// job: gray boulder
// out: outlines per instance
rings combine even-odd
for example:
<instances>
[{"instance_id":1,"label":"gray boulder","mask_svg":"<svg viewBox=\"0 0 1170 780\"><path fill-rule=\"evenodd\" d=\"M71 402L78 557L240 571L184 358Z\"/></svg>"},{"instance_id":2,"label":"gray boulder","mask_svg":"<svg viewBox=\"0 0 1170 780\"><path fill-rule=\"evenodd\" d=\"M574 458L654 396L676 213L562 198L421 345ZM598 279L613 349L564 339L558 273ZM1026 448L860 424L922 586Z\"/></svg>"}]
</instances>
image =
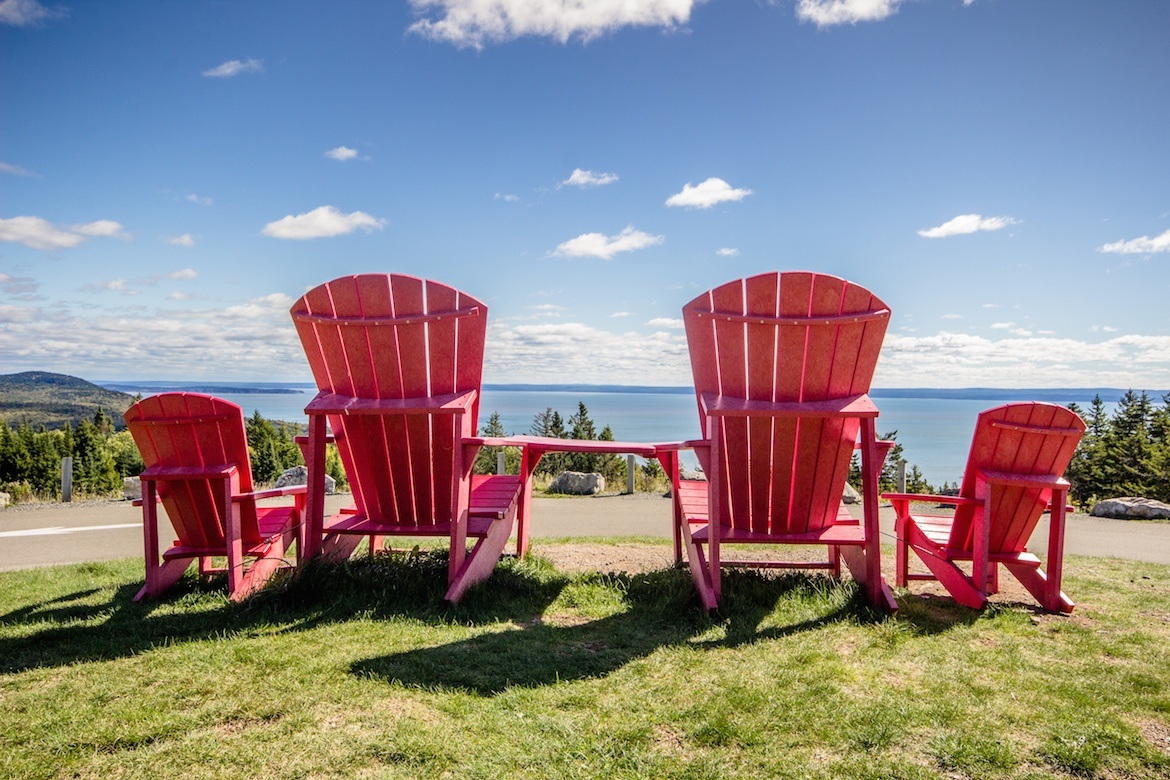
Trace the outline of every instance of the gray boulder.
<instances>
[{"instance_id":1,"label":"gray boulder","mask_svg":"<svg viewBox=\"0 0 1170 780\"><path fill-rule=\"evenodd\" d=\"M850 505L860 504L862 500L861 495L847 481L844 486L842 498L843 503Z\"/></svg>"},{"instance_id":2,"label":"gray boulder","mask_svg":"<svg viewBox=\"0 0 1170 780\"><path fill-rule=\"evenodd\" d=\"M605 478L597 473L586 473L567 471L557 476L550 485L546 492L579 495L593 495L603 492L606 486Z\"/></svg>"},{"instance_id":3,"label":"gray boulder","mask_svg":"<svg viewBox=\"0 0 1170 780\"><path fill-rule=\"evenodd\" d=\"M1170 519L1170 505L1156 500L1137 497L1121 497L1096 502L1091 511L1091 516L1125 519Z\"/></svg>"},{"instance_id":4,"label":"gray boulder","mask_svg":"<svg viewBox=\"0 0 1170 780\"><path fill-rule=\"evenodd\" d=\"M302 465L286 469L276 481L273 487L280 488L301 485L306 485L308 477L307 467ZM325 490L326 494L333 494L335 491L335 480L330 476L327 473L324 478L325 482Z\"/></svg>"},{"instance_id":5,"label":"gray boulder","mask_svg":"<svg viewBox=\"0 0 1170 780\"><path fill-rule=\"evenodd\" d=\"M123 481L123 491L125 500L140 500L142 496L141 480L137 477L126 477Z\"/></svg>"}]
</instances>

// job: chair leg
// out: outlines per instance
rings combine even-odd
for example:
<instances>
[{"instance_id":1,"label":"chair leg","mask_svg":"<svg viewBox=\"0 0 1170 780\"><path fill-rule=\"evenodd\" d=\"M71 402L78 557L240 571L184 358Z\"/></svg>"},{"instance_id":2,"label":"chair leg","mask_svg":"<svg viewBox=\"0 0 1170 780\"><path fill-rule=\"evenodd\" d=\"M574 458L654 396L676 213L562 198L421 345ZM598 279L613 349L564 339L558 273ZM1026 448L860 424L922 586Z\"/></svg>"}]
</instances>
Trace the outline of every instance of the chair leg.
<instances>
[{"instance_id":1,"label":"chair leg","mask_svg":"<svg viewBox=\"0 0 1170 780\"><path fill-rule=\"evenodd\" d=\"M1043 608L1049 611L1069 614L1074 610L1075 604L1044 571L1032 565L1005 563L1003 564L1031 594Z\"/></svg>"},{"instance_id":2,"label":"chair leg","mask_svg":"<svg viewBox=\"0 0 1170 780\"><path fill-rule=\"evenodd\" d=\"M458 603L471 586L490 577L511 535L515 515L514 511L508 518L496 520L492 523L486 536L477 541L471 552L465 558L460 569L450 578L450 586L444 598L452 604Z\"/></svg>"}]
</instances>

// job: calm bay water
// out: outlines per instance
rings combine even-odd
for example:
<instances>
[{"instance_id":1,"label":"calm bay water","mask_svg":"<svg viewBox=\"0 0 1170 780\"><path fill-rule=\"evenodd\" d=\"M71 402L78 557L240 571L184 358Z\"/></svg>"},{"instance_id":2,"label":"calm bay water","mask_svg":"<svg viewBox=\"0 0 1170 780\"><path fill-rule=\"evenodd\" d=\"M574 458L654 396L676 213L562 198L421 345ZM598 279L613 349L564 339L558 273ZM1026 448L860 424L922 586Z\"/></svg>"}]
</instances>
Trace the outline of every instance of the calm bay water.
<instances>
[{"instance_id":1,"label":"calm bay water","mask_svg":"<svg viewBox=\"0 0 1170 780\"><path fill-rule=\"evenodd\" d=\"M1042 400L1065 404L1075 401L1085 409L1098 391L1110 410L1123 391L1112 389L1017 391L994 390L932 391L927 389L878 391L870 393L881 412L877 425L879 435L895 431L909 463L917 466L929 483L956 482L961 477L976 417L980 411L1013 400ZM529 433L533 417L550 406L566 420L577 411L578 403L583 402L599 430L607 424L618 441L676 441L699 436L696 401L691 389L659 388L650 391L580 388L538 388L488 385L483 388L480 419L481 426L492 412L498 412L506 432L518 434ZM304 408L316 392L313 384L262 384L220 383L200 385L193 383L139 382L102 382L103 386L130 392L156 392L166 389L195 389L212 393L240 405L248 416L257 409L265 418L298 422L305 421ZM242 388L271 392L231 392Z\"/></svg>"}]
</instances>

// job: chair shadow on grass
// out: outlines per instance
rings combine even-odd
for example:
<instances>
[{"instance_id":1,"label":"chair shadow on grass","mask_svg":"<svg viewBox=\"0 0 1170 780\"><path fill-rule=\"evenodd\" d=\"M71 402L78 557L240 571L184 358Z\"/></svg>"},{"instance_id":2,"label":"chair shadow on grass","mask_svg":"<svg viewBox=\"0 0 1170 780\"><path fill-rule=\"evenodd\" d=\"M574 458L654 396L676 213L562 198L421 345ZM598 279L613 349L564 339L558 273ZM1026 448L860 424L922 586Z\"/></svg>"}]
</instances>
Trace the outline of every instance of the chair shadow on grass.
<instances>
[{"instance_id":1,"label":"chair shadow on grass","mask_svg":"<svg viewBox=\"0 0 1170 780\"><path fill-rule=\"evenodd\" d=\"M739 646L811 631L842 621L868 623L887 619L869 608L855 583L837 583L822 575L787 573L777 576L751 571L728 571L724 576L724 597L721 612L708 616L701 611L688 571L673 567L640 574L585 575L604 578L623 595L620 612L582 623L570 617L532 620L505 630L485 632L458 642L378 656L353 663L350 668L354 675L417 688L473 691L482 695L495 695L513 688L533 688L569 681L603 677L662 648L685 646L704 650ZM817 602L807 614L780 625L765 627L784 599L811 597Z\"/></svg>"},{"instance_id":2,"label":"chair shadow on grass","mask_svg":"<svg viewBox=\"0 0 1170 780\"><path fill-rule=\"evenodd\" d=\"M460 606L450 606L441 600L446 590L447 555L415 552L357 558L339 563L311 563L301 575L280 574L260 593L238 605L227 601L224 574L202 581L191 570L159 600L132 601L142 584L136 581L105 588L87 588L18 607L0 616L0 628L10 629L0 639L0 673L67 666L74 663L127 657L164 646L253 633L306 631L320 625L360 619L405 617L436 625L535 620L557 596L564 584L564 578L532 576L522 563L506 560L484 585L471 591Z\"/></svg>"},{"instance_id":3,"label":"chair shadow on grass","mask_svg":"<svg viewBox=\"0 0 1170 780\"><path fill-rule=\"evenodd\" d=\"M447 553L415 550L332 563L312 563L298 576L277 576L267 589L239 605L227 600L222 576L203 583L190 572L159 601L133 602L141 583L134 581L109 588L86 588L13 609L0 617L8 636L0 636L0 674L126 657L164 646L231 636L307 631L324 624L403 617L434 625L480 626L513 623L521 628L484 633L464 641L363 660L352 665L352 673L410 685L454 687L496 693L510 686L536 686L608 674L663 647L686 644L702 648L729 647L792 635L844 620L867 622L887 619L868 610L854 583L836 584L821 576L797 574L769 577L753 572L728 572L725 576L725 598L721 611L710 617L701 611L687 571L669 567L644 574L590 574L578 576L604 578L623 600L619 613L583 622L544 617L548 609L577 577L560 573L544 562L504 558L488 581L470 590L461 604L452 607L441 600L447 586ZM934 633L977 619L980 613L939 605L924 609L904 609L901 616L915 633ZM771 616L782 600L803 597L812 589L850 588L807 617L777 623ZM715 638L702 637L716 627Z\"/></svg>"}]
</instances>

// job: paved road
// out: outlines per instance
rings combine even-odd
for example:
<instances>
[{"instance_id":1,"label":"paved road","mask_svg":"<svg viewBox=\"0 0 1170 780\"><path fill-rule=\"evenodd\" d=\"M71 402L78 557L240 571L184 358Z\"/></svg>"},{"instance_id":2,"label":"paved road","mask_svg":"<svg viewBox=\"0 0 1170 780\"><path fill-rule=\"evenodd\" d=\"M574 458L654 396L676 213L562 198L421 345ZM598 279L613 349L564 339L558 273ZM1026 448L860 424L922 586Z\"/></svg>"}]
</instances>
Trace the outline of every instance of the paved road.
<instances>
[{"instance_id":1,"label":"paved road","mask_svg":"<svg viewBox=\"0 0 1170 780\"><path fill-rule=\"evenodd\" d=\"M0 571L66 563L114 559L142 555L141 510L124 501L86 503L25 505L0 509ZM670 537L670 501L657 496L639 495L585 498L538 498L534 500L531 536L536 537L628 536ZM1066 551L1071 554L1124 558L1170 565L1170 523L1129 522L1070 515L1066 535ZM1031 548L1043 554L1046 549L1046 521L1041 522ZM893 514L888 508L882 511L883 534L892 541ZM332 496L327 499L327 510L336 512L350 497ZM163 541L171 541L164 531Z\"/></svg>"}]
</instances>

